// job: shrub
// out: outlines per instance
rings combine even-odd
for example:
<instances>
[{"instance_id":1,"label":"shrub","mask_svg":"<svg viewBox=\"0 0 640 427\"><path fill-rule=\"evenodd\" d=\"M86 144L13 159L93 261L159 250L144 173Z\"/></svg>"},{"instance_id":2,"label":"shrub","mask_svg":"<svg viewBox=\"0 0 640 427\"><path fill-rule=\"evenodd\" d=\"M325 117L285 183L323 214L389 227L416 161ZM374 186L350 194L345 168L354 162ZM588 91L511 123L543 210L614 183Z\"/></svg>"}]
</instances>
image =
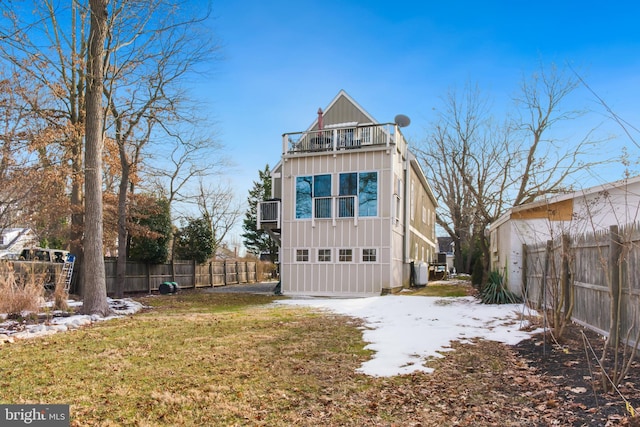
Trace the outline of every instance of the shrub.
<instances>
[{"instance_id":1,"label":"shrub","mask_svg":"<svg viewBox=\"0 0 640 427\"><path fill-rule=\"evenodd\" d=\"M484 268L482 258L476 258L472 268L471 280L474 287L479 288L482 283L484 271Z\"/></svg>"},{"instance_id":2,"label":"shrub","mask_svg":"<svg viewBox=\"0 0 640 427\"><path fill-rule=\"evenodd\" d=\"M67 311L69 308L67 303L68 297L68 291L64 288L66 288L65 278L62 274L58 274L56 280L55 287L53 293L53 302L54 300L53 309L58 310Z\"/></svg>"},{"instance_id":3,"label":"shrub","mask_svg":"<svg viewBox=\"0 0 640 427\"><path fill-rule=\"evenodd\" d=\"M487 281L480 294L481 301L486 304L499 304L518 303L522 302L521 298L506 288L504 282L503 275L499 272L494 270L489 273Z\"/></svg>"},{"instance_id":4,"label":"shrub","mask_svg":"<svg viewBox=\"0 0 640 427\"><path fill-rule=\"evenodd\" d=\"M9 315L21 315L24 311L33 312L38 312L44 299L44 274L39 274L32 271L24 275L17 275L14 270L12 264L3 262L0 266L0 313L5 313Z\"/></svg>"}]
</instances>

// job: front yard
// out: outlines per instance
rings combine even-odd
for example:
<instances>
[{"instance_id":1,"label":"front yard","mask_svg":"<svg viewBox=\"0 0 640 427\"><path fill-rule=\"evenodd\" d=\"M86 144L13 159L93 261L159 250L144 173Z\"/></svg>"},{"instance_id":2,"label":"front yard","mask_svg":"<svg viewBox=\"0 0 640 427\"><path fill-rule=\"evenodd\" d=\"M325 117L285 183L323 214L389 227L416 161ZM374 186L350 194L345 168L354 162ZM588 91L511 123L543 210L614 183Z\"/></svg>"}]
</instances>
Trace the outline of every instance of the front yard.
<instances>
[{"instance_id":1,"label":"front yard","mask_svg":"<svg viewBox=\"0 0 640 427\"><path fill-rule=\"evenodd\" d=\"M488 341L453 345L454 351L429 363L436 371L383 378L367 376L356 371L372 354L364 348L359 320L306 309L269 304L278 297L256 295L187 292L171 296L147 296L136 299L150 308L136 315L100 323L75 331L29 340L22 340L0 347L0 403L62 403L71 405L71 425L201 426L210 425L288 426L295 425L411 426L484 425L516 426L539 425L572 425L579 409L564 407L550 378L542 375L511 347Z\"/></svg>"}]
</instances>

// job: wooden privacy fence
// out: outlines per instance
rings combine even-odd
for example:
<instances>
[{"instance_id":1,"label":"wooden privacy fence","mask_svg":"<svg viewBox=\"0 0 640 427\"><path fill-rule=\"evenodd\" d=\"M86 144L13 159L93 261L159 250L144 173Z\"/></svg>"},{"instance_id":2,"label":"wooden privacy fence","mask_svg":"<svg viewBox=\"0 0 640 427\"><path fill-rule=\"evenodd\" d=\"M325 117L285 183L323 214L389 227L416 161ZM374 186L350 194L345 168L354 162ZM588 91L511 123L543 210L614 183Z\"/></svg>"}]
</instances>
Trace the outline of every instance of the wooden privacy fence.
<instances>
[{"instance_id":1,"label":"wooden privacy fence","mask_svg":"<svg viewBox=\"0 0 640 427\"><path fill-rule=\"evenodd\" d=\"M572 310L571 319L604 335L615 334L632 346L640 335L640 228L638 223L622 227L611 226L609 230L575 236L562 235L558 238L537 246L523 245L523 294L527 302L536 308L559 309L566 313ZM610 325L619 325L617 328Z\"/></svg>"},{"instance_id":2,"label":"wooden privacy fence","mask_svg":"<svg viewBox=\"0 0 640 427\"><path fill-rule=\"evenodd\" d=\"M213 261L203 264L198 264L194 261L185 261L177 260L171 263L161 264L148 264L129 261L126 266L126 276L124 292L151 292L157 290L162 282L176 282L181 289L220 286L229 284L252 283L257 281L257 262L233 260ZM106 258L105 262L107 293L114 293L116 280L116 258Z\"/></svg>"}]
</instances>

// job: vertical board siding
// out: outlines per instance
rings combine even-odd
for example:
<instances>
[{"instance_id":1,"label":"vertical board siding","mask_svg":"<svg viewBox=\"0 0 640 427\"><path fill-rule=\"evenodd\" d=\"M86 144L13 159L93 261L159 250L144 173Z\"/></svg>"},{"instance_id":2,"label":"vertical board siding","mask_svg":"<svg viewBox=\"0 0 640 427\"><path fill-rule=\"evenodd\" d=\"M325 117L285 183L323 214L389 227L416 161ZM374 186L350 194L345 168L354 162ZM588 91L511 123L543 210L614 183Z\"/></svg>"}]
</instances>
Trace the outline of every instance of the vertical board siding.
<instances>
[{"instance_id":1,"label":"vertical board siding","mask_svg":"<svg viewBox=\"0 0 640 427\"><path fill-rule=\"evenodd\" d=\"M610 246L613 240L609 230L571 236L567 255L562 253L561 237L554 239L551 245L551 253L547 254L546 244L532 246L526 245L524 254L526 269L524 281L526 288L524 295L528 303L537 308L542 308L546 302L547 308L552 308L552 301L548 298L553 296L560 281L560 263L563 257L569 257L570 288L574 296L572 319L604 335L608 334L611 318L611 294L610 290L612 269L620 268L620 276L619 285L622 291L620 306L621 337L630 344L634 344L640 330L640 246L640 225L636 223L620 227L618 232L621 248L621 255L616 265L610 265ZM545 278L545 265L548 265L547 274Z\"/></svg>"},{"instance_id":2,"label":"vertical board siding","mask_svg":"<svg viewBox=\"0 0 640 427\"><path fill-rule=\"evenodd\" d=\"M381 294L382 290L394 283L401 284L402 275L394 272L391 266L403 260L391 254L391 195L386 187L393 177L393 161L398 161L382 147L345 153L339 155L321 154L287 158L282 167L283 182L282 197L290 203L283 203L282 222L282 253L281 267L282 291L286 294L331 295ZM349 172L378 172L378 216L372 217L317 219L295 219L295 177L328 174L332 176L332 197L339 194L339 174ZM362 263L362 248L377 248L377 263ZM318 263L318 249L332 249L332 261L328 263ZM339 249L353 249L353 261L349 263L339 261ZM309 262L296 262L296 249L309 249Z\"/></svg>"}]
</instances>

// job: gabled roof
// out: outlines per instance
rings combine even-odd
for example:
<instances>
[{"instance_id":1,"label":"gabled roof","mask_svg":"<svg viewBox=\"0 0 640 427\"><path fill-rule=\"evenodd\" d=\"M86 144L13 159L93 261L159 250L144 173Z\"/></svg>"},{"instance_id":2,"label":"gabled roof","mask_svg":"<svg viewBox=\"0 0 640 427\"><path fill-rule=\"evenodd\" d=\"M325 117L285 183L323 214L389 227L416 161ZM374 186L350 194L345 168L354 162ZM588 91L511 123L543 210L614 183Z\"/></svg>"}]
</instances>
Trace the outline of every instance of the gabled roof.
<instances>
[{"instance_id":1,"label":"gabled roof","mask_svg":"<svg viewBox=\"0 0 640 427\"><path fill-rule=\"evenodd\" d=\"M367 123L378 124L379 122L372 116L349 95L344 90L340 90L336 96L323 111L325 116L331 114L331 110L338 105L340 105L342 101L346 101L351 104L354 110L358 110L361 115L366 118L366 121L358 121L361 123ZM306 131L311 131L318 127L318 119L316 118Z\"/></svg>"}]
</instances>

